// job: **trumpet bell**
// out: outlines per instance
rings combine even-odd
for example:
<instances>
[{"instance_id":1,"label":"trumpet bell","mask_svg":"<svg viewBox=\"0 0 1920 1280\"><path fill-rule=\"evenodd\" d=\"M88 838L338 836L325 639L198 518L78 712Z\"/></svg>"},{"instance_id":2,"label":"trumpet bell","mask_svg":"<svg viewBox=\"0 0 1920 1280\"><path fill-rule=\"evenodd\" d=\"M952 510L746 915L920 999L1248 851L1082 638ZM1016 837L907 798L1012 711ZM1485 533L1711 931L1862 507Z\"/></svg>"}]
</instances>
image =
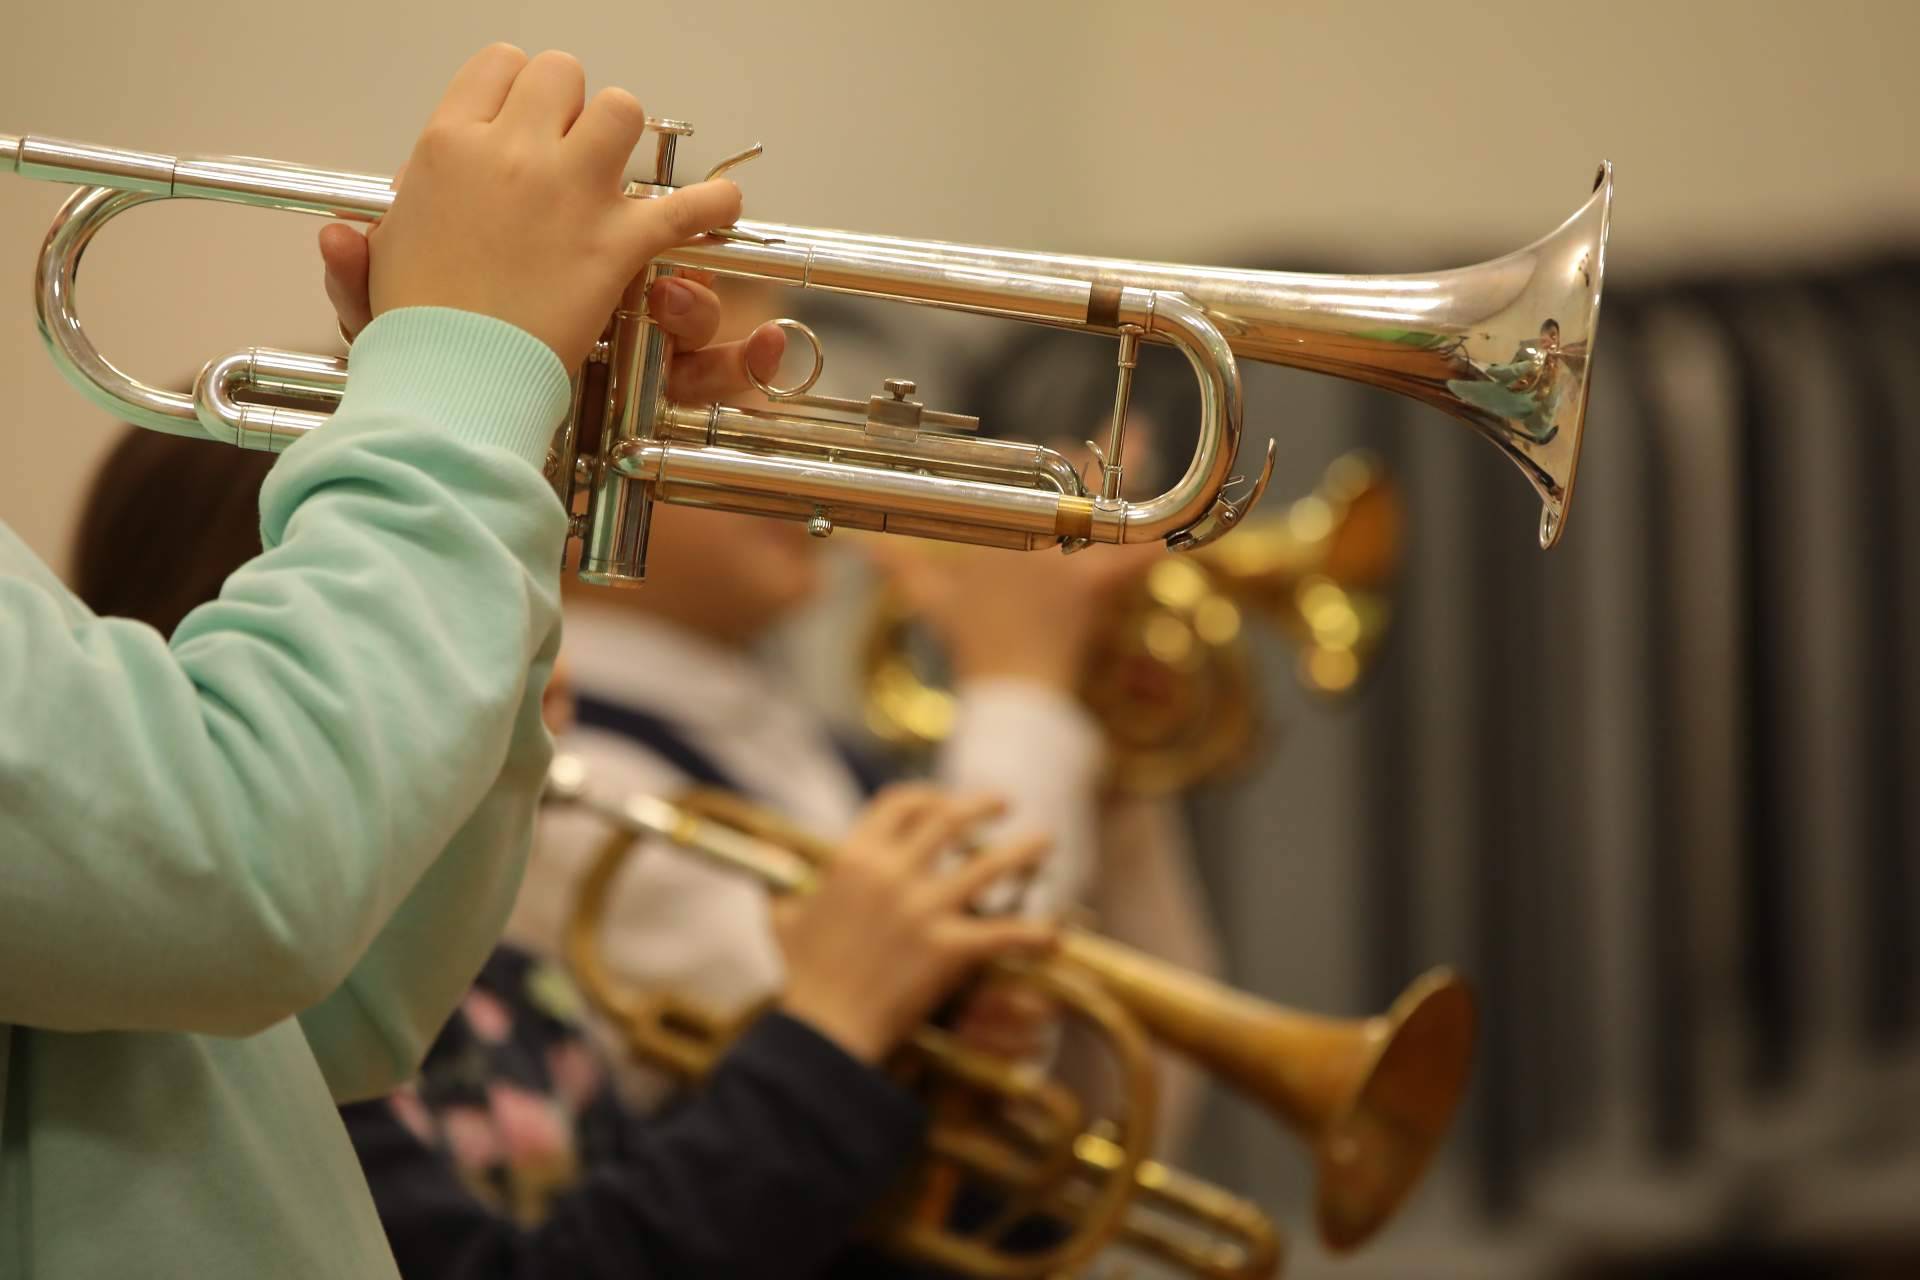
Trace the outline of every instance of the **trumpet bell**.
<instances>
[{"instance_id":1,"label":"trumpet bell","mask_svg":"<svg viewBox=\"0 0 1920 1280\"><path fill-rule=\"evenodd\" d=\"M1519 469L1540 499L1539 545L1551 548L1565 528L1584 428L1613 194L1613 166L1601 163L1588 200L1558 228L1531 244L1495 259L1445 271L1399 276L1329 274L1252 270L1003 249L743 221L740 228L770 242L822 251L857 251L887 262L911 262L950 269L1087 281L1097 289L1138 288L1189 300L1215 325L1234 357L1292 367L1376 386L1435 406L1485 437ZM725 255L708 252L691 264L726 271ZM1091 319L1082 326L1095 332L1118 332L1116 324Z\"/></svg>"},{"instance_id":2,"label":"trumpet bell","mask_svg":"<svg viewBox=\"0 0 1920 1280\"><path fill-rule=\"evenodd\" d=\"M1043 1138L1038 1151L1019 1151L990 1140L967 1104L934 1125L929 1143L949 1164L942 1177L919 1180L903 1204L949 1203L937 1193L963 1165L1027 1206L1060 1215L1075 1227L1071 1239L1046 1255L1013 1255L946 1230L946 1214L893 1220L892 1244L949 1271L1006 1278L1057 1274L1057 1261L1115 1237L1203 1276L1248 1280L1272 1274L1281 1254L1279 1236L1255 1206L1145 1158L1151 1140L1155 1090L1146 1036L1174 1049L1278 1115L1314 1152L1318 1182L1317 1226L1330 1248L1351 1249L1373 1234L1405 1199L1438 1148L1466 1087L1477 1016L1466 983L1445 968L1421 976L1381 1016L1360 1020L1329 1019L1276 1005L1082 929L1067 927L1055 955L1035 965L1009 967L1005 974L1037 981L1104 1034L1124 1083L1119 1114L1085 1129L1071 1093L1034 1085L1025 1071L957 1050L945 1032L923 1027L912 1043L937 1080L962 1087L953 1100L992 1094L1026 1119L1006 1126ZM564 757L554 771L551 798L581 805L610 822L613 832L586 878L568 926L567 954L588 997L625 1026L634 1051L692 1077L713 1061L714 1043L679 1044L660 1034L659 999L621 989L599 957L600 928L614 871L641 834L656 836L785 894L806 892L835 854L832 846L732 794L695 790L672 802L641 795L616 806L594 799ZM1050 1102L1051 1123L1034 1126L1030 1103Z\"/></svg>"},{"instance_id":3,"label":"trumpet bell","mask_svg":"<svg viewBox=\"0 0 1920 1280\"><path fill-rule=\"evenodd\" d=\"M1346 1102L1332 1113L1317 1143L1316 1225L1325 1244L1338 1251L1353 1249L1368 1239L1397 1209L1418 1181L1444 1138L1468 1084L1477 1017L1470 989L1455 975L1443 969L1424 976L1407 989L1385 1015L1365 1021L1354 1034L1357 1065Z\"/></svg>"},{"instance_id":4,"label":"trumpet bell","mask_svg":"<svg viewBox=\"0 0 1920 1280\"><path fill-rule=\"evenodd\" d=\"M1109 939L1070 929L1062 938L1061 954L1092 971L1162 1043L1181 1052L1278 1116L1310 1147L1316 1164L1316 1224L1324 1242L1336 1251L1354 1248L1368 1239L1401 1206L1442 1142L1466 1089L1478 1023L1468 984L1449 969L1437 968L1416 979L1384 1014L1360 1020L1329 1018L1287 1008L1171 968Z\"/></svg>"}]
</instances>

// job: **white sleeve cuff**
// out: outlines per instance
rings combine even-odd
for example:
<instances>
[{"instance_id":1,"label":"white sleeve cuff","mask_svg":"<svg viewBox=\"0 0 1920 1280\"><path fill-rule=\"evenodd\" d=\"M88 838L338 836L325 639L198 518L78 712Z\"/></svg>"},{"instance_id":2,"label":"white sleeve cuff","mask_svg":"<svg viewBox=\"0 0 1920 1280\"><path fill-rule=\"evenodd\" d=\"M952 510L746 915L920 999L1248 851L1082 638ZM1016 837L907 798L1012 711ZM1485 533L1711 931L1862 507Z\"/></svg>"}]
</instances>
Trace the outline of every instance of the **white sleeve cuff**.
<instances>
[{"instance_id":1,"label":"white sleeve cuff","mask_svg":"<svg viewBox=\"0 0 1920 1280\"><path fill-rule=\"evenodd\" d=\"M955 730L941 752L937 776L948 786L1001 794L1009 804L1008 816L985 833L990 839L1041 834L1053 840L1053 848L1027 893L1026 906L1033 911L1057 910L1078 901L1086 887L1095 861L1096 802L1105 764L1105 740L1092 716L1071 696L1033 681L999 679L970 682L958 689L959 705Z\"/></svg>"},{"instance_id":2,"label":"white sleeve cuff","mask_svg":"<svg viewBox=\"0 0 1920 1280\"><path fill-rule=\"evenodd\" d=\"M1016 678L992 678L965 682L958 687L955 729L951 739L953 755L982 752L1024 763L1039 762L1080 788L1095 784L1105 763L1106 744L1098 723L1077 698L1047 684Z\"/></svg>"}]
</instances>

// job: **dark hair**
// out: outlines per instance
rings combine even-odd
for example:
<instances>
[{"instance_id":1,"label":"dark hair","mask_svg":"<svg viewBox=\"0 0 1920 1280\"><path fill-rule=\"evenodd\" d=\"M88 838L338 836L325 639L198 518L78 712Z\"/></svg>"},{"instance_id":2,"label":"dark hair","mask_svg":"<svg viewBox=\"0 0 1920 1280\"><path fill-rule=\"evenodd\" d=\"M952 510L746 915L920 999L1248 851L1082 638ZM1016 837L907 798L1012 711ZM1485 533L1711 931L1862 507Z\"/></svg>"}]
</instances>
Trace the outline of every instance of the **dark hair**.
<instances>
[{"instance_id":1,"label":"dark hair","mask_svg":"<svg viewBox=\"0 0 1920 1280\"><path fill-rule=\"evenodd\" d=\"M168 636L190 610L216 597L227 576L261 551L258 510L260 490L275 456L131 427L108 454L94 478L74 537L72 571L74 590L95 613L143 620Z\"/></svg>"}]
</instances>

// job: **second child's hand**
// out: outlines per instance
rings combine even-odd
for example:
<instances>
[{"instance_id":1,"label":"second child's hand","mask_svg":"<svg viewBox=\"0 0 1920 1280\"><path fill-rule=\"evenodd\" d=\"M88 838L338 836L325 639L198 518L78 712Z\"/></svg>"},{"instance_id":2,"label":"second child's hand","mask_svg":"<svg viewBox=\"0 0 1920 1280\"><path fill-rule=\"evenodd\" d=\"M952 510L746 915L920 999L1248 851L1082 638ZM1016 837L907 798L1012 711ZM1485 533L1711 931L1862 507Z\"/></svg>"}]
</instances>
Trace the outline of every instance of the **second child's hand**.
<instances>
[{"instance_id":1,"label":"second child's hand","mask_svg":"<svg viewBox=\"0 0 1920 1280\"><path fill-rule=\"evenodd\" d=\"M982 963L998 955L1035 955L1052 945L1057 929L1051 922L1021 917L975 915L970 906L985 888L1033 867L1047 851L1044 839L998 844L957 865L943 865L948 854L1002 809L999 802L979 797L959 798L929 786L910 784L883 791L861 816L816 890L780 916L780 937L789 975L781 1006L862 1060L877 1061L905 1038Z\"/></svg>"}]
</instances>

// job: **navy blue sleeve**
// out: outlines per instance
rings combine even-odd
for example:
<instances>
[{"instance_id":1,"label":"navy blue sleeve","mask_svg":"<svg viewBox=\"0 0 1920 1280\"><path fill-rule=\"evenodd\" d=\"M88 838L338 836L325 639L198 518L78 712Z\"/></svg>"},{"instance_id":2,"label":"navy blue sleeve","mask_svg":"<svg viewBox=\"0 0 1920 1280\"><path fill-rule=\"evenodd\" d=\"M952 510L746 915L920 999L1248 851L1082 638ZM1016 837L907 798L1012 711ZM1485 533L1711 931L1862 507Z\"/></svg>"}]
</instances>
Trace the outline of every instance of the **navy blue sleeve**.
<instances>
[{"instance_id":1,"label":"navy blue sleeve","mask_svg":"<svg viewBox=\"0 0 1920 1280\"><path fill-rule=\"evenodd\" d=\"M908 1166L921 1140L926 1118L917 1100L879 1072L851 1058L803 1023L772 1012L749 1028L704 1085L668 1114L629 1118L612 1155L596 1160L577 1184L553 1198L544 1221L524 1226L469 1193L451 1161L404 1127L383 1101L342 1108L404 1280L517 1280L564 1275L582 1280L650 1280L663 1277L800 1278L821 1273L844 1249L864 1217Z\"/></svg>"}]
</instances>

